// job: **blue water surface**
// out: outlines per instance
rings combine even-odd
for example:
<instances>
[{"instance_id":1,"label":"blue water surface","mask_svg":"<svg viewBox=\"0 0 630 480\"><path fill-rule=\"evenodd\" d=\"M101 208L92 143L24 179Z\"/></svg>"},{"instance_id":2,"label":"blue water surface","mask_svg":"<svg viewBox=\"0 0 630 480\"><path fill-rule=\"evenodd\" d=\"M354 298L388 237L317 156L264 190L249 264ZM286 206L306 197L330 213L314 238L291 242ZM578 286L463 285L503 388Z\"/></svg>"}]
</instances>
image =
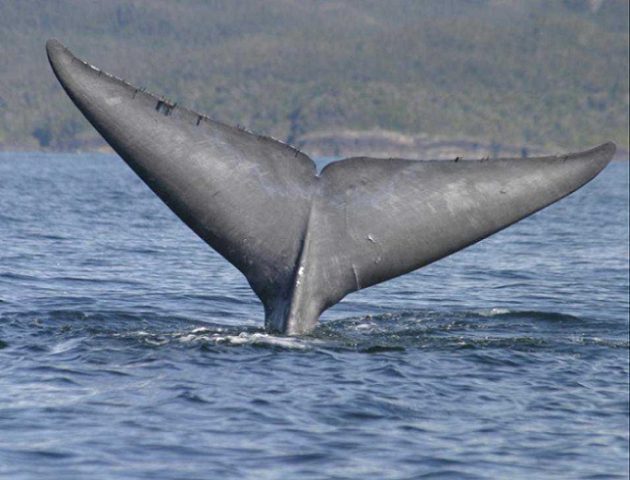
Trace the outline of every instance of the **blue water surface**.
<instances>
[{"instance_id":1,"label":"blue water surface","mask_svg":"<svg viewBox=\"0 0 630 480\"><path fill-rule=\"evenodd\" d=\"M628 163L612 163L596 180L565 200L480 243L424 269L352 295L323 316L323 322L312 336L300 338L269 336L262 330L263 310L242 276L183 225L117 157L104 155L4 154L0 154L0 477L14 479L246 479L585 478L628 478L629 378Z\"/></svg>"}]
</instances>

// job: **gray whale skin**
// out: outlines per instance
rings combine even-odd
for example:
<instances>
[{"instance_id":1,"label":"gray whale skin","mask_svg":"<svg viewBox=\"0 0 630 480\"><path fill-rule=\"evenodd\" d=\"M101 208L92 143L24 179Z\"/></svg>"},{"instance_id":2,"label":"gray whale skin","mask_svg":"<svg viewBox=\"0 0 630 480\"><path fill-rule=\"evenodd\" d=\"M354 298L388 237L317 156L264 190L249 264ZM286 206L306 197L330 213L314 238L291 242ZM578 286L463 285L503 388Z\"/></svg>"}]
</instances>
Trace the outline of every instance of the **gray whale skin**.
<instances>
[{"instance_id":1,"label":"gray whale skin","mask_svg":"<svg viewBox=\"0 0 630 480\"><path fill-rule=\"evenodd\" d=\"M267 331L291 335L307 334L314 329L321 313L350 293L415 270L476 242L561 199L594 178L610 161L616 149L612 142L581 153L538 158L461 161L418 161L402 159L350 158L328 164L319 174L311 158L286 144L217 122L143 91L80 60L56 40L48 40L46 47L50 63L64 90L87 119L122 158L183 222L243 273L264 306Z\"/></svg>"}]
</instances>

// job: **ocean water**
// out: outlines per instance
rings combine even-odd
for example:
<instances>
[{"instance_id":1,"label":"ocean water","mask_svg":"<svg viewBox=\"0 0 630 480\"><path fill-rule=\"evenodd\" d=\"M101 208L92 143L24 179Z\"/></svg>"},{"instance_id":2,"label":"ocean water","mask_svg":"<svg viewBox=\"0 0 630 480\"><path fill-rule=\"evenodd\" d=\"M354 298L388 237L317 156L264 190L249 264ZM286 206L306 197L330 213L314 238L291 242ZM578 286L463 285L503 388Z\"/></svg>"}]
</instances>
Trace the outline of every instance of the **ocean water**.
<instances>
[{"instance_id":1,"label":"ocean water","mask_svg":"<svg viewBox=\"0 0 630 480\"><path fill-rule=\"evenodd\" d=\"M629 378L628 163L612 163L596 180L565 200L476 245L421 270L355 294L325 314L315 334L300 339L267 335L262 329L262 309L242 276L193 234L115 156L16 154L0 154L0 477L14 479L254 479L577 478L628 478Z\"/></svg>"}]
</instances>

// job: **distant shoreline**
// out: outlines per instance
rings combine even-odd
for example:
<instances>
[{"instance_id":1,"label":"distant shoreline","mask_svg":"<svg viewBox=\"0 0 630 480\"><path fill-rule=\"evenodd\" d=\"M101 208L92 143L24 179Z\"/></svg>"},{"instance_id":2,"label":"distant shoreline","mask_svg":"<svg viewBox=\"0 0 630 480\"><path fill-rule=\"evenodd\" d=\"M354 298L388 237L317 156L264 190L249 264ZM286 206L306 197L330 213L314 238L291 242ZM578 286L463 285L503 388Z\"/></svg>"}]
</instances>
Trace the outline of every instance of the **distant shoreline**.
<instances>
[{"instance_id":1,"label":"distant shoreline","mask_svg":"<svg viewBox=\"0 0 630 480\"><path fill-rule=\"evenodd\" d=\"M424 135L411 135L393 131L381 130L338 130L334 131L317 131L299 136L292 144L312 157L342 157L367 156L385 158L408 158L444 160L459 158L466 159L506 157L512 158L550 155L580 151L596 146L595 144L577 145L573 148L555 146L517 145L463 137L443 137ZM0 152L83 153L93 153L114 154L113 149L103 141L98 140L75 145L65 149L49 149L35 148L31 145L22 145L0 144ZM627 161L629 157L629 150L618 145L614 161Z\"/></svg>"}]
</instances>

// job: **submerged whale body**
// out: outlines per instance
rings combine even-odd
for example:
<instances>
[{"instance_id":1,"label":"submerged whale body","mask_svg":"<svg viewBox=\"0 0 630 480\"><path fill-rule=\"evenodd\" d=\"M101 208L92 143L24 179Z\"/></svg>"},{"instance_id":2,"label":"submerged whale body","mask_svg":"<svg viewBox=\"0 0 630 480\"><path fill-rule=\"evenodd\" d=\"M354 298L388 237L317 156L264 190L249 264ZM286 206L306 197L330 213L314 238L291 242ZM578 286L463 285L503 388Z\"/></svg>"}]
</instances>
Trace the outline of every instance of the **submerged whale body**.
<instances>
[{"instance_id":1,"label":"submerged whale body","mask_svg":"<svg viewBox=\"0 0 630 480\"><path fill-rule=\"evenodd\" d=\"M266 329L291 335L309 333L316 325L320 314L348 294L412 271L469 246L568 195L596 176L610 161L616 148L611 142L581 153L552 157L466 161L422 161L359 157L333 162L318 173L312 159L288 145L223 124L159 98L99 70L73 56L63 45L52 39L46 44L48 57L55 74L72 101L112 147L142 179L193 231L241 271L264 305Z\"/></svg>"}]
</instances>

